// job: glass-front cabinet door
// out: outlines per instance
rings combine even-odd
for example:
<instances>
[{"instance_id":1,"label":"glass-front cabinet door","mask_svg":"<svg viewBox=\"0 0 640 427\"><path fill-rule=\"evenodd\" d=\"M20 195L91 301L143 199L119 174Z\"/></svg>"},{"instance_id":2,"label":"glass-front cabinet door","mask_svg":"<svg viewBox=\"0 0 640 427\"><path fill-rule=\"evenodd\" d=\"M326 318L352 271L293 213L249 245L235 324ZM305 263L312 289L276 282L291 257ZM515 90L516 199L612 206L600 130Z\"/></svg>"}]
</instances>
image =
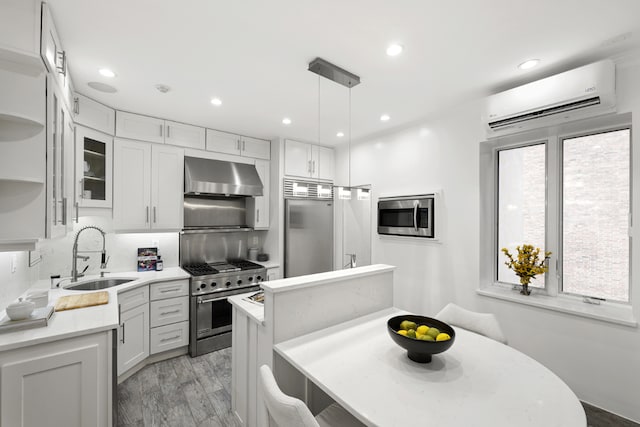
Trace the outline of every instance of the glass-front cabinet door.
<instances>
[{"instance_id":1,"label":"glass-front cabinet door","mask_svg":"<svg viewBox=\"0 0 640 427\"><path fill-rule=\"evenodd\" d=\"M78 207L112 208L112 171L113 137L81 126L76 126L76 157L77 161L76 168L76 202Z\"/></svg>"}]
</instances>

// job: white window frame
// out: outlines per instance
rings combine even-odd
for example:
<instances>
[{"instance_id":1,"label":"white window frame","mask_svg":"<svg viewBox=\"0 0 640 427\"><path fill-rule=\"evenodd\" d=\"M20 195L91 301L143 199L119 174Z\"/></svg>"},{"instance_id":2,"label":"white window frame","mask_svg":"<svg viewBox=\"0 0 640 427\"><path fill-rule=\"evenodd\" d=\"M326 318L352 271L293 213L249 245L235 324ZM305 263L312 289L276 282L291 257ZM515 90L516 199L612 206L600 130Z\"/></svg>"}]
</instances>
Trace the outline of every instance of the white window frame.
<instances>
[{"instance_id":1,"label":"white window frame","mask_svg":"<svg viewBox=\"0 0 640 427\"><path fill-rule=\"evenodd\" d=\"M600 117L568 123L561 125L498 138L480 143L480 254L479 265L480 277L478 294L505 300L612 322L629 326L637 326L632 307L633 297L634 258L640 249L637 242L631 237L632 216L630 212L629 302L600 301L561 291L560 262L558 256L561 250L562 238L561 234L562 216L561 194L562 190L562 140L621 129L632 128L631 113ZM545 275L545 288L533 288L530 296L519 295L520 286L497 282L498 248L498 151L506 149L538 144L546 141L546 197L545 220L545 250L553 252L549 264L549 270ZM634 175L634 163L640 171L640 159L634 159L633 134L631 129L630 172L630 209L633 213L633 203L640 195L635 193L640 189L633 185Z\"/></svg>"}]
</instances>

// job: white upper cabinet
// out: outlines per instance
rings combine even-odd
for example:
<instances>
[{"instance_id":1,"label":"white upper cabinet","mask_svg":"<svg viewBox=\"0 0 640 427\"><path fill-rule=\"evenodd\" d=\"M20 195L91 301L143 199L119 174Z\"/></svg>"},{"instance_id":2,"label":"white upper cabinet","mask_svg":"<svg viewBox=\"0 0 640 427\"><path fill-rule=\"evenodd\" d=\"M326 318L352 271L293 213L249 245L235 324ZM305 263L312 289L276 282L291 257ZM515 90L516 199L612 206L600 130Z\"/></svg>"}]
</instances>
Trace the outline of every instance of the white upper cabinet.
<instances>
[{"instance_id":1,"label":"white upper cabinet","mask_svg":"<svg viewBox=\"0 0 640 427\"><path fill-rule=\"evenodd\" d=\"M254 158L268 160L270 159L270 141L254 138L242 136L241 139L241 155Z\"/></svg>"},{"instance_id":2,"label":"white upper cabinet","mask_svg":"<svg viewBox=\"0 0 640 427\"><path fill-rule=\"evenodd\" d=\"M50 238L63 237L72 227L71 208L73 197L73 180L75 165L72 153L74 152L73 129L70 113L62 99L60 89L51 81L55 78L50 74L47 83L47 130L46 135L47 157L47 197L45 219L46 217L46 237Z\"/></svg>"},{"instance_id":3,"label":"white upper cabinet","mask_svg":"<svg viewBox=\"0 0 640 427\"><path fill-rule=\"evenodd\" d=\"M59 87L61 91L61 99L71 111L72 106L71 93L71 80L69 76L68 65L68 56L62 45L55 26L49 9L46 3L42 3L42 25L40 53L45 65L54 81Z\"/></svg>"},{"instance_id":4,"label":"white upper cabinet","mask_svg":"<svg viewBox=\"0 0 640 427\"><path fill-rule=\"evenodd\" d=\"M113 136L81 126L76 126L75 136L76 166L75 174L77 179L76 196L77 207L90 207L111 208L112 186Z\"/></svg>"},{"instance_id":5,"label":"white upper cabinet","mask_svg":"<svg viewBox=\"0 0 640 427\"><path fill-rule=\"evenodd\" d=\"M165 143L173 145L204 150L206 146L206 132L204 128L176 122L169 121L165 121Z\"/></svg>"},{"instance_id":6,"label":"white upper cabinet","mask_svg":"<svg viewBox=\"0 0 640 427\"><path fill-rule=\"evenodd\" d=\"M255 160L255 166L259 176L263 184L263 196L254 197L247 199L247 218L250 226L257 230L269 229L270 218L269 213L270 205L269 201L270 197L270 162L266 160Z\"/></svg>"},{"instance_id":7,"label":"white upper cabinet","mask_svg":"<svg viewBox=\"0 0 640 427\"><path fill-rule=\"evenodd\" d=\"M209 129L207 129L206 140L206 149L209 151L268 160L270 159L270 141L255 138L247 137L225 132Z\"/></svg>"},{"instance_id":8,"label":"white upper cabinet","mask_svg":"<svg viewBox=\"0 0 640 427\"><path fill-rule=\"evenodd\" d=\"M184 154L181 148L121 139L115 139L114 147L113 208L114 228L118 231L145 231L154 230L173 231L182 229L183 197Z\"/></svg>"},{"instance_id":9,"label":"white upper cabinet","mask_svg":"<svg viewBox=\"0 0 640 427\"><path fill-rule=\"evenodd\" d=\"M140 230L149 229L150 225L151 171L151 144L127 140L120 140L116 139L114 143L113 212L114 229L119 230Z\"/></svg>"},{"instance_id":10,"label":"white upper cabinet","mask_svg":"<svg viewBox=\"0 0 640 427\"><path fill-rule=\"evenodd\" d=\"M14 71L31 75L39 75L44 69L40 56L41 0L2 0L2 13L0 13L0 67Z\"/></svg>"},{"instance_id":11,"label":"white upper cabinet","mask_svg":"<svg viewBox=\"0 0 640 427\"><path fill-rule=\"evenodd\" d=\"M334 171L335 167L334 152L332 148L320 146L312 146L312 176L322 180L334 180Z\"/></svg>"},{"instance_id":12,"label":"white upper cabinet","mask_svg":"<svg viewBox=\"0 0 640 427\"><path fill-rule=\"evenodd\" d=\"M235 155L240 155L241 151L240 139L239 135L208 129L206 131L206 150Z\"/></svg>"},{"instance_id":13,"label":"white upper cabinet","mask_svg":"<svg viewBox=\"0 0 640 427\"><path fill-rule=\"evenodd\" d=\"M195 126L132 113L116 111L116 136L119 137L157 143L164 143L184 147L204 150L206 147L206 132L204 128Z\"/></svg>"},{"instance_id":14,"label":"white upper cabinet","mask_svg":"<svg viewBox=\"0 0 640 427\"><path fill-rule=\"evenodd\" d=\"M104 133L113 136L115 131L115 110L105 105L79 94L75 94L73 106L74 111L74 120L76 124L80 124Z\"/></svg>"},{"instance_id":15,"label":"white upper cabinet","mask_svg":"<svg viewBox=\"0 0 640 427\"><path fill-rule=\"evenodd\" d=\"M145 141L159 143L164 143L164 120L152 117L119 111L116 111L116 136L119 137Z\"/></svg>"},{"instance_id":16,"label":"white upper cabinet","mask_svg":"<svg viewBox=\"0 0 640 427\"><path fill-rule=\"evenodd\" d=\"M184 173L184 151L176 147L152 145L152 161L151 170L152 174L151 187L151 228L155 230L178 230L182 228L183 220L183 199L184 189L183 185Z\"/></svg>"},{"instance_id":17,"label":"white upper cabinet","mask_svg":"<svg viewBox=\"0 0 640 427\"><path fill-rule=\"evenodd\" d=\"M332 148L326 147L290 140L285 140L285 175L297 177L317 179L331 181L334 179L334 152Z\"/></svg>"}]
</instances>

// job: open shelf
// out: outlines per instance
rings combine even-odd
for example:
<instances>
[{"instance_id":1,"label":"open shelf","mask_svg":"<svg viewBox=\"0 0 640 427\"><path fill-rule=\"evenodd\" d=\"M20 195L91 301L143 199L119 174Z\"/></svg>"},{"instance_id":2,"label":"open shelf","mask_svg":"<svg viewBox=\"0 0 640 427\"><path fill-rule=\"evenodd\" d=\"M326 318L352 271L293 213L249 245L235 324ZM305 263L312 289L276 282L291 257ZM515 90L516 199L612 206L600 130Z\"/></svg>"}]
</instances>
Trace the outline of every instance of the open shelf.
<instances>
[{"instance_id":1,"label":"open shelf","mask_svg":"<svg viewBox=\"0 0 640 427\"><path fill-rule=\"evenodd\" d=\"M105 154L86 149L84 149L84 153L87 154L91 155L92 156L105 158Z\"/></svg>"},{"instance_id":2,"label":"open shelf","mask_svg":"<svg viewBox=\"0 0 640 427\"><path fill-rule=\"evenodd\" d=\"M45 70L44 64L39 54L3 47L0 47L0 65L4 68L16 72L33 76L37 76L44 72Z\"/></svg>"},{"instance_id":3,"label":"open shelf","mask_svg":"<svg viewBox=\"0 0 640 427\"><path fill-rule=\"evenodd\" d=\"M12 142L27 139L38 134L43 130L45 125L44 123L22 115L14 114L0 113L0 142Z\"/></svg>"},{"instance_id":4,"label":"open shelf","mask_svg":"<svg viewBox=\"0 0 640 427\"><path fill-rule=\"evenodd\" d=\"M43 184L45 183L43 179L30 177L12 177L0 176L0 182L14 183L31 184Z\"/></svg>"}]
</instances>

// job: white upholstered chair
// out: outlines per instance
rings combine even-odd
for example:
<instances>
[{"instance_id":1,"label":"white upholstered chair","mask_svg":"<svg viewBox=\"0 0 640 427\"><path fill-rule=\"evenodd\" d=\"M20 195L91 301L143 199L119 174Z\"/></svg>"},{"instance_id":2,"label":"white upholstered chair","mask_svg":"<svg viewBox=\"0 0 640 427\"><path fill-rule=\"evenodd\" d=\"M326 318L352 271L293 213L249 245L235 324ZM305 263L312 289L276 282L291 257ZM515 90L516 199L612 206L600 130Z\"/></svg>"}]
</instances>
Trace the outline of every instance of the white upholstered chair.
<instances>
[{"instance_id":1,"label":"white upholstered chair","mask_svg":"<svg viewBox=\"0 0 640 427\"><path fill-rule=\"evenodd\" d=\"M507 345L507 340L499 324L495 315L490 313L481 313L470 311L452 303L448 303L435 317L435 318L451 325L459 327L485 336Z\"/></svg>"},{"instance_id":2,"label":"white upholstered chair","mask_svg":"<svg viewBox=\"0 0 640 427\"><path fill-rule=\"evenodd\" d=\"M343 408L335 403L328 407L315 417L303 402L296 398L286 395L280 390L270 369L267 365L260 366L259 379L259 386L262 392L267 411L272 420L276 422L278 427L363 427L364 425L357 420Z\"/></svg>"}]
</instances>

